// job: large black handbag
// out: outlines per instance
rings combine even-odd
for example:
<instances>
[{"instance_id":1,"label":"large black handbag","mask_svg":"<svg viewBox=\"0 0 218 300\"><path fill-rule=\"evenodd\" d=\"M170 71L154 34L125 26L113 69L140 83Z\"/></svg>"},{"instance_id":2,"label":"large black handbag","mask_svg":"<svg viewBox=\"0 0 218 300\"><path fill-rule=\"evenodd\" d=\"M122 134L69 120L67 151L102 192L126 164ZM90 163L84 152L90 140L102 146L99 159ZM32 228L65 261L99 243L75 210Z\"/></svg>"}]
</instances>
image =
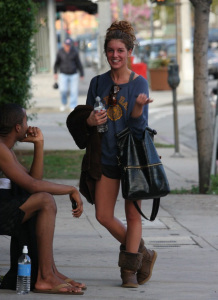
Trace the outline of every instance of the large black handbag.
<instances>
[{"instance_id":1,"label":"large black handbag","mask_svg":"<svg viewBox=\"0 0 218 300\"><path fill-rule=\"evenodd\" d=\"M153 142L153 136L158 133L153 129L146 127L143 134L143 138L139 140L133 134L128 127L116 135L118 148L118 163L121 169L121 185L123 198L129 200L133 201L136 208L145 219L152 221L156 218L158 211L160 202L160 198L166 196L170 191L168 180L165 171ZM150 218L147 218L142 212L137 203L137 200L142 200L145 199L153 199L153 205Z\"/></svg>"}]
</instances>

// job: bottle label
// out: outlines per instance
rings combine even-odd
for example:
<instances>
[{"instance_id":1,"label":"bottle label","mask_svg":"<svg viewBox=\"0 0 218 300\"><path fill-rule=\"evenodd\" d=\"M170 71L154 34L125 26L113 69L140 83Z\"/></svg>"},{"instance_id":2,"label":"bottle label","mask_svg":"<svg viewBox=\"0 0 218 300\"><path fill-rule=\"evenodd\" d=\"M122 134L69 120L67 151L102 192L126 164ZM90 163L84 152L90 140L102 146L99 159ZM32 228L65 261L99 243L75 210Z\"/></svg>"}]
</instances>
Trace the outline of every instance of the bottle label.
<instances>
[{"instance_id":1,"label":"bottle label","mask_svg":"<svg viewBox=\"0 0 218 300\"><path fill-rule=\"evenodd\" d=\"M18 276L31 276L31 264L18 264Z\"/></svg>"},{"instance_id":2,"label":"bottle label","mask_svg":"<svg viewBox=\"0 0 218 300\"><path fill-rule=\"evenodd\" d=\"M95 107L94 111L96 112L94 113L97 113L107 110L102 106L98 106L100 107Z\"/></svg>"}]
</instances>

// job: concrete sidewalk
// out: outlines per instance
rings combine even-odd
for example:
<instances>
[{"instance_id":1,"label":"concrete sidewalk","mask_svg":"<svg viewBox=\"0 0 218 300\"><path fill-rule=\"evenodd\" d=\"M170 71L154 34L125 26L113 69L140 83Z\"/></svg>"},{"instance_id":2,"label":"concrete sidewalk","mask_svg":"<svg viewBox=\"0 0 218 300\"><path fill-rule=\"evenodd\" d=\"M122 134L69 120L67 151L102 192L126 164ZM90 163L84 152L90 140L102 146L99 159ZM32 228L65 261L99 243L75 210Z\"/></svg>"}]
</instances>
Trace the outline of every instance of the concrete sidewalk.
<instances>
[{"instance_id":1,"label":"concrete sidewalk","mask_svg":"<svg viewBox=\"0 0 218 300\"><path fill-rule=\"evenodd\" d=\"M143 228L143 236L148 247L157 251L158 257L153 271L153 275L149 282L137 289L127 289L119 287L121 282L118 265L119 243L96 221L93 207L84 198L84 213L80 219L73 219L70 210L70 204L67 196L55 197L58 209L54 242L54 256L58 269L68 276L87 284L88 288L82 296L73 296L74 299L99 300L106 299L116 299L181 300L217 300L218 292L217 286L218 278L218 254L217 223L218 205L217 196L191 195L170 195L161 199L161 207L157 219L153 222L142 220ZM9 254L10 238L5 236L0 236L1 251L0 262L0 274L5 274L9 267ZM119 195L116 207L116 216L125 223L123 199ZM25 295L25 299L62 299L60 295L31 294ZM0 290L0 299L10 299L14 300L17 296L14 291ZM151 207L151 201L143 201L143 211L149 214ZM76 184L78 182L66 181L62 183Z\"/></svg>"},{"instance_id":2,"label":"concrete sidewalk","mask_svg":"<svg viewBox=\"0 0 218 300\"><path fill-rule=\"evenodd\" d=\"M54 256L58 269L68 276L87 284L88 288L82 296L73 296L74 299L99 300L135 299L146 300L218 300L218 236L217 232L218 220L218 197L211 195L175 195L171 194L161 199L161 206L157 218L153 223L142 219L143 229L143 237L148 248L157 250L158 256L150 281L137 289L125 289L120 287L121 282L118 265L119 244L95 219L94 207L83 198L84 206L84 212L80 219L73 219L71 213L71 207L67 196L55 196L58 209L54 242ZM52 77L46 73L41 79L36 76L34 82L39 83L41 91L35 92L36 107L33 111L39 110L39 119L35 122L46 130L46 135L51 137L45 147L47 149L73 149L77 149L65 127L65 120L69 112L59 113L59 92L51 88ZM176 156L173 148L159 148L158 151L161 156L172 189L190 188L198 183L198 168L196 151L180 144L183 157ZM0 236L0 275L5 274L9 268L9 257L10 237ZM151 97L155 98L154 108L166 106L172 101L172 95L170 91L164 92L151 92ZM125 224L124 204L121 194L118 196L115 215ZM61 299L63 295L49 295L31 293L22 297L29 299ZM0 300L19 298L14 291L0 290ZM143 212L148 215L151 210L152 200L143 201ZM56 180L56 182L78 186L78 180ZM190 101L186 95L178 95L178 101ZM81 104L85 103L85 94L81 93L79 100Z\"/></svg>"}]
</instances>

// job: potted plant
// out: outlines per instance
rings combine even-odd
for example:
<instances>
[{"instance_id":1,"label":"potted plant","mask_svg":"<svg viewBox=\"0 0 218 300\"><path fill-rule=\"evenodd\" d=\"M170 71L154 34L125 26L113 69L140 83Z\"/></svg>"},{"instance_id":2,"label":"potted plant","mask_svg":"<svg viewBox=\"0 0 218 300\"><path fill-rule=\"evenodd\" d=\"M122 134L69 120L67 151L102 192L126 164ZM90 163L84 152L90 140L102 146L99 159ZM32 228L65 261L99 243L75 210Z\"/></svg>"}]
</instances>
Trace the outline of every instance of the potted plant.
<instances>
[{"instance_id":1,"label":"potted plant","mask_svg":"<svg viewBox=\"0 0 218 300\"><path fill-rule=\"evenodd\" d=\"M151 90L169 90L171 89L168 83L168 66L170 62L170 59L165 57L159 57L149 61L148 68L149 66L149 72L150 86Z\"/></svg>"}]
</instances>

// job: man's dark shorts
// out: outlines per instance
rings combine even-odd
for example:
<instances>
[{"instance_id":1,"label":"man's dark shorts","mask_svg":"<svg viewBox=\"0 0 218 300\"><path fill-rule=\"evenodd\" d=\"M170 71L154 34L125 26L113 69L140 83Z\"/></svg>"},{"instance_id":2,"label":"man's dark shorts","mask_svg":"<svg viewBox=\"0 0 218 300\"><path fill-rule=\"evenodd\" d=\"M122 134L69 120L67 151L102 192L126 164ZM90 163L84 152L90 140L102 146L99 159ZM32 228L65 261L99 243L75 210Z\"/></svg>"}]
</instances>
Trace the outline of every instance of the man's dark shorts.
<instances>
[{"instance_id":1,"label":"man's dark shorts","mask_svg":"<svg viewBox=\"0 0 218 300\"><path fill-rule=\"evenodd\" d=\"M22 221L24 217L25 213L19 208L30 196L30 194L13 183L12 184L11 189L0 189L0 234L3 235L16 236L20 230Z\"/></svg>"}]
</instances>

